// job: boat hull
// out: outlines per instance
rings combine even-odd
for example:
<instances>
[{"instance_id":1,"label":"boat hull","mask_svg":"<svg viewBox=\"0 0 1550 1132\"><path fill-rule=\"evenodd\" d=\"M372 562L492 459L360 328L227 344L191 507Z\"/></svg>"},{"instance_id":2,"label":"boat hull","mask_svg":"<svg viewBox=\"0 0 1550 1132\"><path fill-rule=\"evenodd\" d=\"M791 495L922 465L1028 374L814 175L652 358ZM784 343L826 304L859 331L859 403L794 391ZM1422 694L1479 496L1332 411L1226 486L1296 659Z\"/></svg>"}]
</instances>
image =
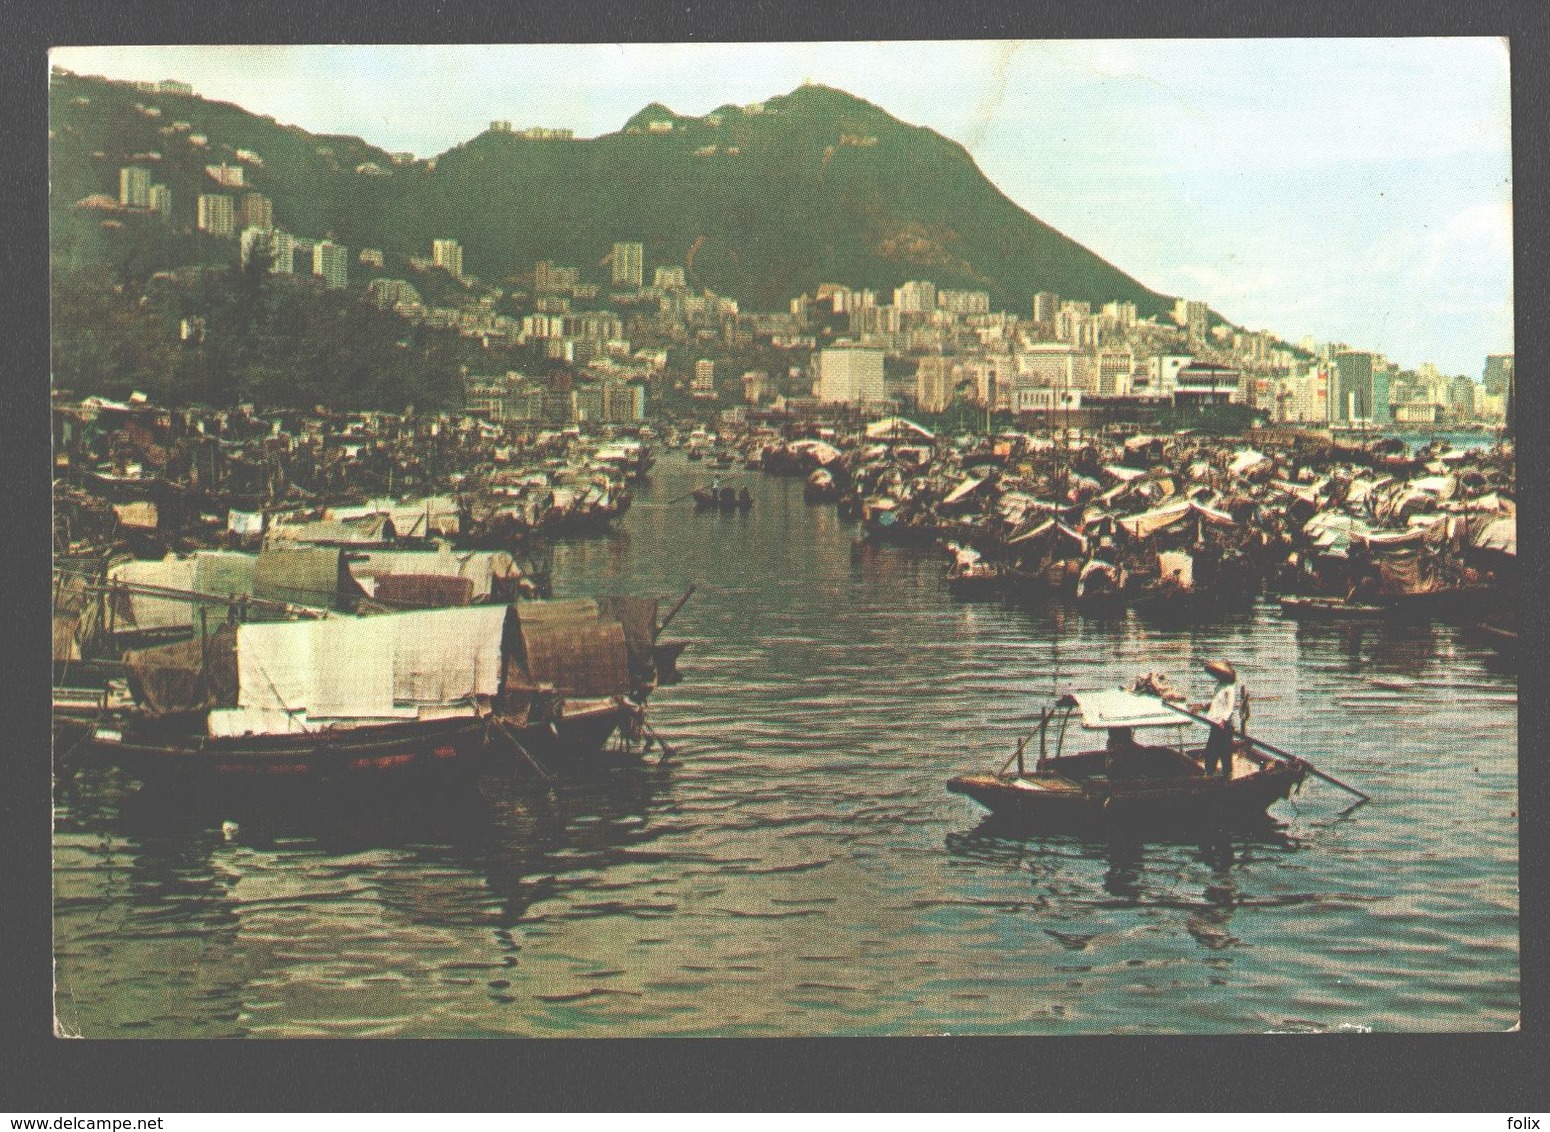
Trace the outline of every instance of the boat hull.
<instances>
[{"instance_id":1,"label":"boat hull","mask_svg":"<svg viewBox=\"0 0 1550 1132\"><path fill-rule=\"evenodd\" d=\"M1160 780L1077 781L1035 774L1022 778L984 774L959 776L949 781L947 790L970 797L997 816L1049 829L1216 827L1261 820L1270 806L1286 797L1304 778L1302 768L1280 764L1229 780L1210 776Z\"/></svg>"}]
</instances>

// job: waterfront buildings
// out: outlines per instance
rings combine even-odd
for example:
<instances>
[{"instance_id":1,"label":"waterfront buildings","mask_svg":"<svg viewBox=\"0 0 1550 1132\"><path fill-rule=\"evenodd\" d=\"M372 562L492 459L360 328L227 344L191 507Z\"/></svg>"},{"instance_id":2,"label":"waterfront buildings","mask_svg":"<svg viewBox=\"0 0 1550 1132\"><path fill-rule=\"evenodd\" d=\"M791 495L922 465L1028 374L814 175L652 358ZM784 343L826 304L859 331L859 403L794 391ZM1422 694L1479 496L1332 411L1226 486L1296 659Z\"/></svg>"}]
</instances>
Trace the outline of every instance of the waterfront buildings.
<instances>
[{"instance_id":1,"label":"waterfront buildings","mask_svg":"<svg viewBox=\"0 0 1550 1132\"><path fill-rule=\"evenodd\" d=\"M1373 393L1374 355L1363 351L1343 350L1335 353L1330 394L1330 423L1347 424L1373 421Z\"/></svg>"}]
</instances>

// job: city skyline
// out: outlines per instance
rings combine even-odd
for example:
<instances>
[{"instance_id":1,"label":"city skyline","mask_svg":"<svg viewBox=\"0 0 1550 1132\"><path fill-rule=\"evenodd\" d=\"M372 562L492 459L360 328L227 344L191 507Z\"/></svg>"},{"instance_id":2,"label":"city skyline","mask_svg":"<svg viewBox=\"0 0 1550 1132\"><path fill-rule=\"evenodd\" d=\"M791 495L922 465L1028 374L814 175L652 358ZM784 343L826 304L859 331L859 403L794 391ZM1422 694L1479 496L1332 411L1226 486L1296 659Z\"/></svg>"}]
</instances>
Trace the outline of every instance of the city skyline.
<instances>
[{"instance_id":1,"label":"city skyline","mask_svg":"<svg viewBox=\"0 0 1550 1132\"><path fill-rule=\"evenodd\" d=\"M1379 352L1409 369L1430 361L1446 372L1478 377L1487 354L1512 352L1511 157L1505 43L1471 40L878 43L874 44L478 47L59 48L50 58L71 71L122 79L181 79L203 95L318 132L352 133L378 146L430 156L467 140L498 119L595 135L619 130L629 116L654 100L686 115L761 100L811 80L839 87L963 143L989 178L1020 206L1157 290L1203 301L1235 323L1294 341L1307 336ZM595 76L579 86L548 81L561 71Z\"/></svg>"}]
</instances>

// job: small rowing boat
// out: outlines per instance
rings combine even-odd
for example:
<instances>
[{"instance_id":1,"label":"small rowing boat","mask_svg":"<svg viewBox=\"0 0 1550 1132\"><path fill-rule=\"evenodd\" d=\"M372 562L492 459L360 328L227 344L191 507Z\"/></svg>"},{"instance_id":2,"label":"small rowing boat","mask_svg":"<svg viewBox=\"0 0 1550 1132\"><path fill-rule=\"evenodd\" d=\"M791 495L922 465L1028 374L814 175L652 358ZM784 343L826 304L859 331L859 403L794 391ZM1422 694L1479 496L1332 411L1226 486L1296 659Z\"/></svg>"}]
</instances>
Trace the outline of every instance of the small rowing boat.
<instances>
[{"instance_id":1,"label":"small rowing boat","mask_svg":"<svg viewBox=\"0 0 1550 1132\"><path fill-rule=\"evenodd\" d=\"M998 816L1015 818L1043 828L1219 827L1258 819L1301 784L1308 773L1326 778L1304 760L1241 734L1234 738L1228 773L1207 773L1204 744L1194 746L1185 738L1191 724L1209 722L1182 705L1154 695L1116 689L1065 694L1041 713L1039 725L998 771L954 777L946 788L972 798ZM1072 723L1082 730L1107 732L1107 743L1097 749L1066 741ZM1162 741L1137 742L1138 730ZM1030 767L1027 754L1037 753Z\"/></svg>"}]
</instances>

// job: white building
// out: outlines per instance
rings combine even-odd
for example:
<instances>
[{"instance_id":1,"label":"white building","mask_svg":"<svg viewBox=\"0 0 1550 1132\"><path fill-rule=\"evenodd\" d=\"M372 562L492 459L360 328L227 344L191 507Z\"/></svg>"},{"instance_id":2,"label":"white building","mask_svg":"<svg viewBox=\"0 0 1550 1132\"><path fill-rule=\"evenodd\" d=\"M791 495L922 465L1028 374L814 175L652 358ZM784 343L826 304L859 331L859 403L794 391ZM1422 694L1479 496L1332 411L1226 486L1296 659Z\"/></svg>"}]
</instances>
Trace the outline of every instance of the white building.
<instances>
[{"instance_id":1,"label":"white building","mask_svg":"<svg viewBox=\"0 0 1550 1132\"><path fill-rule=\"evenodd\" d=\"M643 280L643 245L638 242L617 242L613 244L612 259L612 284L617 287L641 288Z\"/></svg>"},{"instance_id":2,"label":"white building","mask_svg":"<svg viewBox=\"0 0 1550 1132\"><path fill-rule=\"evenodd\" d=\"M696 397L715 397L714 376L714 360L701 359L695 362L695 373L691 385L691 394Z\"/></svg>"},{"instance_id":3,"label":"white building","mask_svg":"<svg viewBox=\"0 0 1550 1132\"><path fill-rule=\"evenodd\" d=\"M150 208L151 175L147 168L131 166L120 168L120 177L119 203L123 206L137 208Z\"/></svg>"},{"instance_id":4,"label":"white building","mask_svg":"<svg viewBox=\"0 0 1550 1132\"><path fill-rule=\"evenodd\" d=\"M1147 380L1144 392L1148 397L1171 398L1177 387L1179 372L1188 366L1193 360L1192 356L1172 355L1158 355L1147 360Z\"/></svg>"},{"instance_id":5,"label":"white building","mask_svg":"<svg viewBox=\"0 0 1550 1132\"><path fill-rule=\"evenodd\" d=\"M952 314L966 316L988 314L990 309L990 297L988 292L981 291L942 289L937 292L936 301L937 308Z\"/></svg>"},{"instance_id":6,"label":"white building","mask_svg":"<svg viewBox=\"0 0 1550 1132\"><path fill-rule=\"evenodd\" d=\"M197 203L197 225L198 229L220 237L231 237L235 235L235 211L232 197L216 194L200 194Z\"/></svg>"},{"instance_id":7,"label":"white building","mask_svg":"<svg viewBox=\"0 0 1550 1132\"><path fill-rule=\"evenodd\" d=\"M463 280L463 249L458 241L451 239L434 239L432 245L432 257L433 265L442 268L456 279Z\"/></svg>"},{"instance_id":8,"label":"white building","mask_svg":"<svg viewBox=\"0 0 1550 1132\"><path fill-rule=\"evenodd\" d=\"M349 252L347 247L334 243L329 240L320 240L313 245L313 274L322 278L329 289L341 289L348 285Z\"/></svg>"},{"instance_id":9,"label":"white building","mask_svg":"<svg viewBox=\"0 0 1550 1132\"><path fill-rule=\"evenodd\" d=\"M894 290L894 305L903 313L928 313L937 307L937 292L934 284L928 281L909 281Z\"/></svg>"},{"instance_id":10,"label":"white building","mask_svg":"<svg viewBox=\"0 0 1550 1132\"><path fill-rule=\"evenodd\" d=\"M820 350L818 362L819 376L817 395L820 402L858 405L868 402L881 402L884 398L884 350L847 344Z\"/></svg>"}]
</instances>

